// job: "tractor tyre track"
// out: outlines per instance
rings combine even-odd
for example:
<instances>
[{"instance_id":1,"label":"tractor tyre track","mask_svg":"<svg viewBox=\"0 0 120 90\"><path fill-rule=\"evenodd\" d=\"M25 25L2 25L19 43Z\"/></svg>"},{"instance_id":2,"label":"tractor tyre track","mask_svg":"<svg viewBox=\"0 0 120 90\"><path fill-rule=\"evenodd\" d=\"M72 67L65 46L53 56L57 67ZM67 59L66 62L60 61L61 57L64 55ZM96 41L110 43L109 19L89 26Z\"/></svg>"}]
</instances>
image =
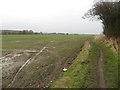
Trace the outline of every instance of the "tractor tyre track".
<instances>
[{"instance_id":1,"label":"tractor tyre track","mask_svg":"<svg viewBox=\"0 0 120 90\"><path fill-rule=\"evenodd\" d=\"M9 87L13 84L16 79L17 76L24 67L29 63L31 63L29 62L33 60L47 48L45 47L44 47L37 53L36 53L34 57L30 57L18 70L13 79L9 85L6 87Z\"/></svg>"},{"instance_id":2,"label":"tractor tyre track","mask_svg":"<svg viewBox=\"0 0 120 90\"><path fill-rule=\"evenodd\" d=\"M99 55L98 64L98 77L99 79L98 80L99 88L106 88L104 76L103 63L104 57L103 52L99 47L99 53L100 51Z\"/></svg>"}]
</instances>

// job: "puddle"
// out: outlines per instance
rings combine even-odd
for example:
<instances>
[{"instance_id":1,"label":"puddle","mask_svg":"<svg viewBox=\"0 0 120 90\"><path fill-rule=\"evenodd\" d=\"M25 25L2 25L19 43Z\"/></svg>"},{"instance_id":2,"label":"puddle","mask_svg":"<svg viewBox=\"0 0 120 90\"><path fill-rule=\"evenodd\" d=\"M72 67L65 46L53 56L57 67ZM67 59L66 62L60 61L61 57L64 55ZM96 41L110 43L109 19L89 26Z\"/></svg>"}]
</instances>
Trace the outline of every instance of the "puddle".
<instances>
[{"instance_id":1,"label":"puddle","mask_svg":"<svg viewBox=\"0 0 120 90\"><path fill-rule=\"evenodd\" d=\"M17 57L23 55L21 54L14 54L13 58L14 57Z\"/></svg>"},{"instance_id":2,"label":"puddle","mask_svg":"<svg viewBox=\"0 0 120 90\"><path fill-rule=\"evenodd\" d=\"M35 50L25 50L25 52L32 53L37 53L37 51Z\"/></svg>"}]
</instances>

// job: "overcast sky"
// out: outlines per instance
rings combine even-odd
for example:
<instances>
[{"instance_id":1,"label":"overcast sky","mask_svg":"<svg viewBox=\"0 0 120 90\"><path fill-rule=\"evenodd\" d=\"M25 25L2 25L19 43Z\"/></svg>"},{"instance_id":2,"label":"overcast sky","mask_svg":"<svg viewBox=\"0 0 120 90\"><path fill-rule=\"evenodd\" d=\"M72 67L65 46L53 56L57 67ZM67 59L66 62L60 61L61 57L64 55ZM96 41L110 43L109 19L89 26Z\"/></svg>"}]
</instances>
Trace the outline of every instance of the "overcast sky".
<instances>
[{"instance_id":1,"label":"overcast sky","mask_svg":"<svg viewBox=\"0 0 120 90\"><path fill-rule=\"evenodd\" d=\"M2 29L32 29L33 31L40 32L40 31L45 32L62 32L75 33L86 34L84 33L97 34L102 33L102 26L100 22L96 21L93 22L86 19L82 19L82 17L91 7L93 3L93 0L0 0L0 7L1 11L0 14L0 18L2 21Z\"/></svg>"}]
</instances>

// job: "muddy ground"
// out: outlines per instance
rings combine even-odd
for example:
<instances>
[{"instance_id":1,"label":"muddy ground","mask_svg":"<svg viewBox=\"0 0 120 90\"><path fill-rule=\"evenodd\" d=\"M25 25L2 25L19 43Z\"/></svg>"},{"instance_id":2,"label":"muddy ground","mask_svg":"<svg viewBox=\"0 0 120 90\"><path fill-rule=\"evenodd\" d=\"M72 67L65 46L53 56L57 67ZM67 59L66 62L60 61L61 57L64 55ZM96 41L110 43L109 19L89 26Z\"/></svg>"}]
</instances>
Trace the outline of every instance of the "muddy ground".
<instances>
[{"instance_id":1,"label":"muddy ground","mask_svg":"<svg viewBox=\"0 0 120 90\"><path fill-rule=\"evenodd\" d=\"M1 61L2 59L2 72L3 88L8 87L14 87L14 83L16 82L16 79L22 71L22 69L23 69L28 65L34 61L38 59L36 58L40 58L40 55L43 53L48 52L52 53L54 52L50 51L49 47L44 47L40 50L26 50L18 49L8 50L10 51L6 50L3 50L3 54L1 58L0 59ZM50 63L52 62L48 63L44 64L45 63L41 63L41 68L45 68L47 70L49 68L51 68L49 64L51 63L51 66L55 68L50 72L48 72L42 76L41 77L38 81L38 82L35 83L30 86L31 87L37 88L39 87L46 88L44 87L49 87L49 84L55 80L59 77L61 73L63 68L65 67L67 68L75 58L81 49L82 45L78 50L78 48L74 51L74 55L72 52L68 57L63 57L63 60L59 61L60 62ZM55 49L55 47L52 48ZM45 56L48 57L50 56ZM56 57L58 57L57 55Z\"/></svg>"},{"instance_id":2,"label":"muddy ground","mask_svg":"<svg viewBox=\"0 0 120 90\"><path fill-rule=\"evenodd\" d=\"M35 50L12 50L6 51L8 50L3 50L3 54L1 58L0 59L1 61L2 59L2 77L3 81L2 79L3 83L3 87L6 86L11 83L11 82L22 65L24 65L25 62L34 55L36 55L34 54L38 52Z\"/></svg>"}]
</instances>

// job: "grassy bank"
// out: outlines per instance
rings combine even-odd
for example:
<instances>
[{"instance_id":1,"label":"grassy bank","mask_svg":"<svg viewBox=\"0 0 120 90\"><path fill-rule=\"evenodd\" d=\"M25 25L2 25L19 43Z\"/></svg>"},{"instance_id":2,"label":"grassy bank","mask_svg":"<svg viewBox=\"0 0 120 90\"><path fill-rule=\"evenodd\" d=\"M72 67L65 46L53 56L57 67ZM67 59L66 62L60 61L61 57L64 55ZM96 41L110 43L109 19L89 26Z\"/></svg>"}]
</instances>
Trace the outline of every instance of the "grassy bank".
<instances>
[{"instance_id":1,"label":"grassy bank","mask_svg":"<svg viewBox=\"0 0 120 90\"><path fill-rule=\"evenodd\" d=\"M98 72L97 68L98 70L98 65L99 53L100 53L98 48L93 42L92 44L91 47L92 45L91 51L89 55L89 58L88 58L90 62L89 63L88 71L86 75L84 86L84 88L99 88L98 83L98 75L97 70Z\"/></svg>"},{"instance_id":2,"label":"grassy bank","mask_svg":"<svg viewBox=\"0 0 120 90\"><path fill-rule=\"evenodd\" d=\"M53 83L52 83L50 88L78 88L83 87L86 74L88 69L89 61L87 60L89 53L90 48L90 44L87 42L86 42L83 48L82 49L82 50L75 60L74 60L72 64L68 69L68 71L63 73L61 77L56 81Z\"/></svg>"}]
</instances>

